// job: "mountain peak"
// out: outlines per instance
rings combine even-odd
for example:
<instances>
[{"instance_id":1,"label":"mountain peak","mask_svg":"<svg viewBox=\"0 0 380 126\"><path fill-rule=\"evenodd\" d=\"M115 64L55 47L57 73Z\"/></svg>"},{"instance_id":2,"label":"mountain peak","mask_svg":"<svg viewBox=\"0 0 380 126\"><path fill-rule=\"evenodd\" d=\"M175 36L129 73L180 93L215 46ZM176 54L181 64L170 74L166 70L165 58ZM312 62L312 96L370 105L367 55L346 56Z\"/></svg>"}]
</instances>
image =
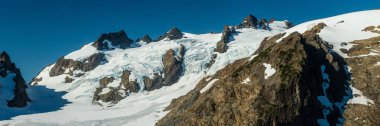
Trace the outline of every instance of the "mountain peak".
<instances>
[{"instance_id":1,"label":"mountain peak","mask_svg":"<svg viewBox=\"0 0 380 126\"><path fill-rule=\"evenodd\" d=\"M4 51L0 53L0 61L7 62L11 62L10 59L9 55Z\"/></svg>"},{"instance_id":2,"label":"mountain peak","mask_svg":"<svg viewBox=\"0 0 380 126\"><path fill-rule=\"evenodd\" d=\"M110 42L110 45L115 46L119 46L120 48L125 49L129 47L133 42L133 40L128 37L124 30L122 30L118 32L113 32L106 34L102 34L93 44L93 46L97 48L99 50L108 49L110 48L108 43L106 42Z\"/></svg>"},{"instance_id":3,"label":"mountain peak","mask_svg":"<svg viewBox=\"0 0 380 126\"><path fill-rule=\"evenodd\" d=\"M241 24L243 28L257 28L258 20L256 17L251 14L249 15L243 19L242 23Z\"/></svg>"},{"instance_id":4,"label":"mountain peak","mask_svg":"<svg viewBox=\"0 0 380 126\"><path fill-rule=\"evenodd\" d=\"M139 38L135 41L138 42L144 42L149 43L153 41L148 34L146 34L141 38Z\"/></svg>"},{"instance_id":5,"label":"mountain peak","mask_svg":"<svg viewBox=\"0 0 380 126\"><path fill-rule=\"evenodd\" d=\"M181 39L183 37L183 33L176 27L173 27L173 28L168 31L168 32L163 35L159 37L157 41L160 41L166 39L166 38L170 40Z\"/></svg>"}]
</instances>

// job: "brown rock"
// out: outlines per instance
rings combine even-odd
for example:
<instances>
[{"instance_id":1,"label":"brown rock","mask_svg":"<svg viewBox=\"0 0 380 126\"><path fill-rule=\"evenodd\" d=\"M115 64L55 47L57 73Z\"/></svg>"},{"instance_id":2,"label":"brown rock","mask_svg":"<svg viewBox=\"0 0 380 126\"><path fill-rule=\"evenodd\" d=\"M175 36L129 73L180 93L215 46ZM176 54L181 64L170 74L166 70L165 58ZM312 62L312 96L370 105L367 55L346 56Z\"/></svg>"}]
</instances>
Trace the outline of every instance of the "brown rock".
<instances>
[{"instance_id":1,"label":"brown rock","mask_svg":"<svg viewBox=\"0 0 380 126\"><path fill-rule=\"evenodd\" d=\"M160 41L167 38L167 39L172 40L179 39L183 38L183 34L178 28L174 27L173 28L163 35L159 37L156 41Z\"/></svg>"},{"instance_id":2,"label":"brown rock","mask_svg":"<svg viewBox=\"0 0 380 126\"><path fill-rule=\"evenodd\" d=\"M343 97L348 95L345 90L345 86L348 86L349 77L343 68L345 64L343 58L336 54L332 53L333 58L332 62L338 64L339 68L338 70L326 59L326 55L332 52L327 51L328 46L315 34L304 34L294 33L283 39L280 43L266 42L260 46L261 51L256 53L259 55L249 62L248 58L239 60L219 71L214 75L210 81L202 80L198 83L197 87L186 95L172 101L171 105L166 109L171 111L155 125L159 126L163 125L167 126L176 125L318 125L317 120L323 118L323 105L317 100L317 96L323 95L323 90L322 83L325 81L321 75L326 72L329 76L330 87L326 95L330 101L342 101ZM334 125L338 124L338 118L342 117L340 110L334 105L334 109L328 116L329 125ZM266 80L264 77L265 67L261 64L268 63L276 69L276 73ZM202 93L199 92L213 79L218 79L209 90ZM252 81L248 84L241 83L248 77ZM326 71L321 70L322 65L326 66ZM264 41L274 41L269 38Z\"/></svg>"},{"instance_id":3,"label":"brown rock","mask_svg":"<svg viewBox=\"0 0 380 126\"><path fill-rule=\"evenodd\" d=\"M225 25L227 26L224 26L223 34L221 39L218 43L217 41L216 49L213 51L216 52L223 53L227 51L228 48L227 43L229 43L231 40L233 31L228 27L230 26Z\"/></svg>"},{"instance_id":4,"label":"brown rock","mask_svg":"<svg viewBox=\"0 0 380 126\"><path fill-rule=\"evenodd\" d=\"M124 86L125 90L129 92L135 92L135 93L139 91L141 87L140 88L137 82L136 84L136 80L132 81L130 81L129 76L131 75L130 71L124 71L121 77L122 81L121 79L121 85Z\"/></svg>"},{"instance_id":5,"label":"brown rock","mask_svg":"<svg viewBox=\"0 0 380 126\"><path fill-rule=\"evenodd\" d=\"M108 85L108 84L113 82L115 79L114 77L105 77L101 79L100 78L99 83L104 86Z\"/></svg>"},{"instance_id":6,"label":"brown rock","mask_svg":"<svg viewBox=\"0 0 380 126\"><path fill-rule=\"evenodd\" d=\"M241 27L244 28L257 28L258 22L258 21L256 17L252 15L249 15L245 18L244 19L241 24Z\"/></svg>"},{"instance_id":7,"label":"brown rock","mask_svg":"<svg viewBox=\"0 0 380 126\"><path fill-rule=\"evenodd\" d=\"M49 76L52 77L64 74L64 73L66 70L67 69L71 69L71 73L74 70L81 70L85 72L90 71L94 69L103 62L107 61L106 60L105 57L103 53L98 53L94 54L82 61L77 61L70 59L66 59L63 57L59 58L58 60L49 73ZM70 74L69 72L68 74Z\"/></svg>"},{"instance_id":8,"label":"brown rock","mask_svg":"<svg viewBox=\"0 0 380 126\"><path fill-rule=\"evenodd\" d=\"M353 47L346 52L348 56L352 56L350 58L346 58L347 63L351 69L352 78L351 82L352 86L356 88L362 92L364 96L374 101L374 104L368 105L364 105L352 104L348 105L344 116L347 121L346 121L345 125L350 126L359 126L357 125L363 126L367 125L370 126L375 125L379 125L380 123L380 107L380 66L376 65L380 60L380 55L372 55L364 56L370 53L379 54L380 48L380 37L374 37L367 39L361 40L357 40L349 43L354 44Z\"/></svg>"}]
</instances>

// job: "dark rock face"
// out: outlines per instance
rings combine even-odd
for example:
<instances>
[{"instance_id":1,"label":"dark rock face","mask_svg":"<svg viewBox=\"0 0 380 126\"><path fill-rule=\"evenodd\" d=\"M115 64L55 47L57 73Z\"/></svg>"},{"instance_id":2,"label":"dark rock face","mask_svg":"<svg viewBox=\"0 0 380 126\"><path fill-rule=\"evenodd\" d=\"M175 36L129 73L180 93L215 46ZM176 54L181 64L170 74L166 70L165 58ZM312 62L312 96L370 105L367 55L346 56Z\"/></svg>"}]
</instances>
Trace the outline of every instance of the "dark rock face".
<instances>
[{"instance_id":1,"label":"dark rock face","mask_svg":"<svg viewBox=\"0 0 380 126\"><path fill-rule=\"evenodd\" d=\"M181 75L183 70L182 64L183 62L183 57L185 53L185 47L182 45L180 45L180 47L178 51L179 54L177 56L174 51L174 50L171 49L167 51L163 58L164 69L164 73L165 77L164 82L163 82L165 86L167 86L177 82Z\"/></svg>"},{"instance_id":2,"label":"dark rock face","mask_svg":"<svg viewBox=\"0 0 380 126\"><path fill-rule=\"evenodd\" d=\"M221 40L217 42L216 49L213 51L216 52L223 53L227 51L228 48L227 43L228 43L233 39L232 36L233 32L234 34L234 29L232 29L228 26L224 26L223 34Z\"/></svg>"},{"instance_id":3,"label":"dark rock face","mask_svg":"<svg viewBox=\"0 0 380 126\"><path fill-rule=\"evenodd\" d=\"M331 125L342 124L338 119L343 117L343 106L351 95L348 87L350 76L345 69L346 64L343 58L330 50L328 45L316 34L304 34L294 33L283 39L280 43L274 42L278 39L265 39L257 53L259 55L249 62L248 58L239 60L219 71L209 80L203 79L192 92L191 91L186 95L172 101L171 105L166 109L171 111L155 125L159 126L190 125L312 125L319 125L319 121L325 121ZM271 64L276 71L274 74L266 78L264 63ZM200 91L213 80L213 86L202 93ZM327 106L319 100L323 98L332 103L331 106ZM325 117L323 110L330 111ZM280 39L284 34L275 37ZM243 83L248 77L250 81Z\"/></svg>"},{"instance_id":4,"label":"dark rock face","mask_svg":"<svg viewBox=\"0 0 380 126\"><path fill-rule=\"evenodd\" d=\"M122 49L126 49L126 48L130 47L131 44L133 44L133 40L129 38L128 37L124 31L123 30L118 32L113 33L103 34L93 43L94 48L95 47L99 50L106 50L111 48L107 46L109 45L104 41L106 40L110 41L112 46L118 46Z\"/></svg>"},{"instance_id":5,"label":"dark rock face","mask_svg":"<svg viewBox=\"0 0 380 126\"><path fill-rule=\"evenodd\" d=\"M144 35L144 37L140 39L137 39L136 42L140 42L140 41L144 42L149 43L153 41L150 37L149 35Z\"/></svg>"},{"instance_id":6,"label":"dark rock face","mask_svg":"<svg viewBox=\"0 0 380 126\"><path fill-rule=\"evenodd\" d=\"M29 101L30 103L31 101L27 94L26 90L27 86L25 81L22 76L20 71L16 66L11 60L9 56L6 52L2 52L0 55L0 77L3 78L7 76L8 76L9 73L7 72L14 73L15 75L15 77L13 78L15 89L13 90L14 94L14 98L8 101L8 106L11 107L20 107L18 108L25 107ZM6 84L0 84L1 85L8 85Z\"/></svg>"},{"instance_id":7,"label":"dark rock face","mask_svg":"<svg viewBox=\"0 0 380 126\"><path fill-rule=\"evenodd\" d=\"M145 90L150 91L161 88L161 87L165 86L169 86L177 82L182 75L184 69L183 66L183 57L185 53L185 47L182 45L181 44L177 55L173 49L169 49L165 54L162 60L162 61L164 65L164 70L163 72L164 76L157 74L155 74L153 79L146 77L144 79L145 86Z\"/></svg>"},{"instance_id":8,"label":"dark rock face","mask_svg":"<svg viewBox=\"0 0 380 126\"><path fill-rule=\"evenodd\" d=\"M172 40L179 39L183 38L183 33L177 28L175 27L173 28L163 35L158 38L157 41L160 41L167 38L167 39Z\"/></svg>"},{"instance_id":9,"label":"dark rock face","mask_svg":"<svg viewBox=\"0 0 380 126\"><path fill-rule=\"evenodd\" d=\"M115 104L121 100L125 98L125 96L118 91L120 91L119 88L112 87L108 87L102 86L101 88L97 88L94 94L93 101L94 105L95 104L99 103L97 101L110 102L114 104ZM108 88L109 90L109 92L103 94L102 92L104 88Z\"/></svg>"},{"instance_id":10,"label":"dark rock face","mask_svg":"<svg viewBox=\"0 0 380 126\"><path fill-rule=\"evenodd\" d=\"M255 16L251 15L250 15L245 18L244 19L241 24L240 27L243 28L257 28L258 24L258 20Z\"/></svg>"},{"instance_id":11,"label":"dark rock face","mask_svg":"<svg viewBox=\"0 0 380 126\"><path fill-rule=\"evenodd\" d=\"M74 81L74 79L73 79L68 76L66 76L65 79L64 83L70 83Z\"/></svg>"},{"instance_id":12,"label":"dark rock face","mask_svg":"<svg viewBox=\"0 0 380 126\"><path fill-rule=\"evenodd\" d=\"M107 61L106 60L105 57L103 53L98 53L94 54L82 61L77 61L70 59L66 59L63 57L59 58L55 65L54 66L49 73L50 77L52 77L64 74L66 70L66 69L70 69L68 74L72 76L73 76L73 73L71 73L75 70L81 70L85 72L90 71L94 69L103 62Z\"/></svg>"},{"instance_id":13,"label":"dark rock face","mask_svg":"<svg viewBox=\"0 0 380 126\"><path fill-rule=\"evenodd\" d=\"M130 81L129 77L131 74L131 72L129 71L124 71L121 77L122 78L121 83L122 87L123 85L125 89L127 92L132 92L137 93L141 88L141 86L140 88L137 82L136 84L136 80Z\"/></svg>"},{"instance_id":14,"label":"dark rock face","mask_svg":"<svg viewBox=\"0 0 380 126\"><path fill-rule=\"evenodd\" d=\"M263 19L259 20L258 24L258 28L264 29L265 30L269 30L269 28L268 23L266 19Z\"/></svg>"}]
</instances>

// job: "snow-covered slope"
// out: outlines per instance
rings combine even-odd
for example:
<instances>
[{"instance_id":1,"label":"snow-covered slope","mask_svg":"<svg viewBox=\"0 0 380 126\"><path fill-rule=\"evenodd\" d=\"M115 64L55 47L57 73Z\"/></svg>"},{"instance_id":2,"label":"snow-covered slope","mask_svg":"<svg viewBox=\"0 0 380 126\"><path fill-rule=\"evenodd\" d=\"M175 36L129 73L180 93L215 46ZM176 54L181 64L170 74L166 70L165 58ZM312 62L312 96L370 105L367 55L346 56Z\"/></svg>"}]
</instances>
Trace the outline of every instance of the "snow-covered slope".
<instances>
[{"instance_id":1,"label":"snow-covered slope","mask_svg":"<svg viewBox=\"0 0 380 126\"><path fill-rule=\"evenodd\" d=\"M270 30L265 30L249 28L236 29L236 34L233 35L234 40L228 43L228 50L224 53L218 53L214 52L217 42L221 39L222 33L197 34L185 33L182 39L171 40L165 39L160 41L142 45L139 47L124 49L116 48L112 50L98 50L90 44L86 45L80 49L69 54L63 58L78 61L83 61L88 57L96 53L103 53L107 62L104 62L91 71L85 72L79 70L73 71L74 75L81 74L81 76L72 76L73 82L65 82L66 74L51 77L49 73L55 64L48 66L36 77L41 79L38 84L57 91L67 92L62 98L69 101L62 109L54 112L18 116L11 120L0 122L0 124L29 125L55 124L66 125L94 125L98 124L105 125L152 125L167 113L164 110L170 103L174 99L185 94L194 88L198 81L202 78L213 74L227 65L239 59L251 56L255 50L259 47L261 41L266 37L274 35L285 31L287 27L286 23L282 21L276 21L269 24ZM121 81L120 77L125 69L131 72L130 78L136 79L142 88L144 85L144 77L153 78L155 73L161 72L164 68L162 60L167 50L172 49L177 53L181 45L185 46L186 51L184 58L183 66L185 70L182 76L176 84L151 91L141 90L137 93L132 93L127 97L116 104L102 103L102 106L92 104L93 96L96 89L99 85L99 80L104 77L113 77L116 79L106 86L113 87L117 87ZM212 61L213 54L217 54L214 64L208 69L208 64Z\"/></svg>"},{"instance_id":2,"label":"snow-covered slope","mask_svg":"<svg viewBox=\"0 0 380 126\"><path fill-rule=\"evenodd\" d=\"M356 44L350 43L356 40L370 39L369 38L380 36L379 34L374 32L364 31L364 29L370 26L375 26L375 27L380 25L380 10L371 10L369 11L363 11L350 13L336 16L317 20L310 21L296 26L286 30L286 35L276 41L279 42L284 38L294 32L304 33L305 31L309 30L318 24L323 23L327 25L321 30L318 34L322 39L332 45L333 45L333 50L343 57L346 58L353 58L356 56L349 56L345 53L342 52L342 49L348 50ZM373 101L363 96L360 97L355 97L348 102L354 104L367 104L367 101ZM360 55L363 56L376 55L380 55L378 51L374 50L370 50L372 51L367 55ZM354 92L360 92L360 91L352 87L351 87ZM361 95L361 93L355 93Z\"/></svg>"},{"instance_id":3,"label":"snow-covered slope","mask_svg":"<svg viewBox=\"0 0 380 126\"><path fill-rule=\"evenodd\" d=\"M325 23L327 26L322 29L319 34L322 39L328 42L334 46L334 50L342 56L347 58L347 55L341 52L340 48L348 49L352 47L351 43L347 45L342 45L343 42L351 42L355 40L359 40L366 39L373 37L379 36L379 34L370 32L363 31L366 27L371 26L378 26L380 21L380 10L372 10L368 11L363 11L345 14L327 18L315 20L303 23L291 28L286 31L287 34L281 38L284 38L294 32L304 33L305 31L309 30L319 23ZM283 39L279 39L277 42L281 41Z\"/></svg>"}]
</instances>

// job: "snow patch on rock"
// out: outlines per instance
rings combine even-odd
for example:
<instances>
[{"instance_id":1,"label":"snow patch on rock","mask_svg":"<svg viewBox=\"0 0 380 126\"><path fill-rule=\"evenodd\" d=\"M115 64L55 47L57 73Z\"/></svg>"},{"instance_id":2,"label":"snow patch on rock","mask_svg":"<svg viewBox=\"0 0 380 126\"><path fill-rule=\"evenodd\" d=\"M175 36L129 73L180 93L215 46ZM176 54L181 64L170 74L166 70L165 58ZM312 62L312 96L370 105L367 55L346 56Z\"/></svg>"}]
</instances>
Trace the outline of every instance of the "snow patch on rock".
<instances>
[{"instance_id":1,"label":"snow patch on rock","mask_svg":"<svg viewBox=\"0 0 380 126\"><path fill-rule=\"evenodd\" d=\"M214 79L208 83L205 87L200 90L200 92L201 94L209 90L213 85L217 80L218 82L218 79Z\"/></svg>"},{"instance_id":2,"label":"snow patch on rock","mask_svg":"<svg viewBox=\"0 0 380 126\"><path fill-rule=\"evenodd\" d=\"M263 63L263 64L265 67L265 75L264 73L265 77L263 78L267 79L271 76L276 73L276 71L274 68L273 69L271 64Z\"/></svg>"},{"instance_id":3,"label":"snow patch on rock","mask_svg":"<svg viewBox=\"0 0 380 126\"><path fill-rule=\"evenodd\" d=\"M348 101L348 104L359 104L366 105L370 105L374 104L374 101L370 99L363 95L361 91L352 86L350 86L351 89L354 96L353 97L353 98Z\"/></svg>"}]
</instances>

